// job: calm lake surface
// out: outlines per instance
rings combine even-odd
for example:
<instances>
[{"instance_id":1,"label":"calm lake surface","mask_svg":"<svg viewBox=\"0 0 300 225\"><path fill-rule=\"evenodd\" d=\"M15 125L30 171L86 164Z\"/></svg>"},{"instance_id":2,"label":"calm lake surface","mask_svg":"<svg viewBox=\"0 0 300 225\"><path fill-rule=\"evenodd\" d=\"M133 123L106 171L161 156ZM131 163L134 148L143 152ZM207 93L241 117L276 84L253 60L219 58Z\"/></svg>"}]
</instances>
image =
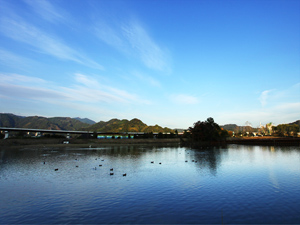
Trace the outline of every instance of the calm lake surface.
<instances>
[{"instance_id":1,"label":"calm lake surface","mask_svg":"<svg viewBox=\"0 0 300 225\"><path fill-rule=\"evenodd\" d=\"M82 224L94 223L176 224L200 223L237 224L275 224L300 224L300 147L270 147L230 145L226 148L204 150L200 151L181 147L155 147L149 146L114 146L99 148L35 148L21 147L17 149L6 149L0 146L0 224L7 224L78 223ZM114 175L109 175L112 167Z\"/></svg>"}]
</instances>

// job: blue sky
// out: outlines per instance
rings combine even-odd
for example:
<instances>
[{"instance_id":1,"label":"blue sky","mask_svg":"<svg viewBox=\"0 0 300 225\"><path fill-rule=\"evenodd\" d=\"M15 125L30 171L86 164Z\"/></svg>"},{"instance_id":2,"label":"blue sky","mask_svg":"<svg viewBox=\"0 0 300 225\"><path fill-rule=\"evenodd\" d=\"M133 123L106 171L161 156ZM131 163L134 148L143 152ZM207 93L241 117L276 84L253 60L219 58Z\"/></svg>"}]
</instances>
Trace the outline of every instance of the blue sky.
<instances>
[{"instance_id":1,"label":"blue sky","mask_svg":"<svg viewBox=\"0 0 300 225\"><path fill-rule=\"evenodd\" d=\"M0 0L0 111L24 116L35 115L50 117L58 116L85 117L98 121L106 121L113 118L128 119L138 118L150 126L156 124L172 128L185 128L192 126L194 122L212 117L220 125L232 123L243 125L248 121L255 127L262 123L274 122L276 125L300 120L300 0L223 1L209 0L121 0L94 0Z\"/></svg>"}]
</instances>

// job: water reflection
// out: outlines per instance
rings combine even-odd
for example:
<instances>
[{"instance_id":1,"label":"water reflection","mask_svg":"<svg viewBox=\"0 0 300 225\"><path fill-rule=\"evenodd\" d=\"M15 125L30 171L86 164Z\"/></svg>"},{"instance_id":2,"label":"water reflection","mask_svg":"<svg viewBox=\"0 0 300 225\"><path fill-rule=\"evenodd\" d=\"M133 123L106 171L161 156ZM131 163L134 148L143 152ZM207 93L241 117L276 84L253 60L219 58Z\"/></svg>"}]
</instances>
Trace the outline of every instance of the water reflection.
<instances>
[{"instance_id":1,"label":"water reflection","mask_svg":"<svg viewBox=\"0 0 300 225\"><path fill-rule=\"evenodd\" d=\"M176 147L171 150L167 147L155 146L132 146L109 146L98 148L72 148L68 147L62 148L27 148L27 147L18 149L12 148L5 148L0 150L0 167L3 168L7 165L18 164L23 164L22 169L39 166L43 164L49 164L61 161L65 163L75 162L84 161L94 165L97 167L101 164L105 164L104 160L108 160L111 164L124 163L129 163L138 168L144 164L154 158L158 164L158 161L175 161L184 160L194 164L195 167L210 171L211 175L217 175L218 168L222 164L222 160L227 160L229 156L228 152L228 148L213 148L202 150L184 148ZM285 147L261 146L258 151L262 151L262 157L268 157L277 156L281 154L293 154L298 150L294 147ZM247 154L250 161L255 161L256 157L257 146L245 146L231 145L230 147L231 151Z\"/></svg>"},{"instance_id":2,"label":"water reflection","mask_svg":"<svg viewBox=\"0 0 300 225\"><path fill-rule=\"evenodd\" d=\"M300 194L299 180L300 176L300 149L296 147L275 147L241 146L233 145L226 148L216 148L200 150L179 147L149 146L106 146L99 148L73 148L69 147L59 148L1 148L0 153L0 194L1 198L0 211L0 221L4 223L153 223L222 223L221 212L225 223L292 223L299 222ZM109 175L112 167L115 175Z\"/></svg>"},{"instance_id":3,"label":"water reflection","mask_svg":"<svg viewBox=\"0 0 300 225\"><path fill-rule=\"evenodd\" d=\"M227 148L221 148L215 147L213 148L208 148L204 150L195 149L187 150L188 152L189 157L189 161L195 163L195 166L202 169L203 170L208 170L211 174L215 176L217 174L217 170L221 163L222 158L221 154L226 156Z\"/></svg>"}]
</instances>

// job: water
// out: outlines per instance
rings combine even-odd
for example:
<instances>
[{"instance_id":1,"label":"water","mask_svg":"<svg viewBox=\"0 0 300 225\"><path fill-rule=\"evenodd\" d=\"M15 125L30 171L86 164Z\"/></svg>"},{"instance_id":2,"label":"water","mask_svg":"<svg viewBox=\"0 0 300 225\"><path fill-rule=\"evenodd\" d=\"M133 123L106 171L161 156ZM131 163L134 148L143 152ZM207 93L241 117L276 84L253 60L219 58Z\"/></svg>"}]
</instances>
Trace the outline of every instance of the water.
<instances>
[{"instance_id":1,"label":"water","mask_svg":"<svg viewBox=\"0 0 300 225\"><path fill-rule=\"evenodd\" d=\"M92 223L177 224L201 223L234 224L285 224L300 224L300 147L275 147L243 146L231 145L224 149L218 149L198 151L187 148L175 147L129 146L118 146L98 148L35 148L21 147L17 149L6 149L0 148L1 157L0 166L0 224L13 224L20 223L24 224L85 223ZM109 175L112 167L114 175Z\"/></svg>"}]
</instances>

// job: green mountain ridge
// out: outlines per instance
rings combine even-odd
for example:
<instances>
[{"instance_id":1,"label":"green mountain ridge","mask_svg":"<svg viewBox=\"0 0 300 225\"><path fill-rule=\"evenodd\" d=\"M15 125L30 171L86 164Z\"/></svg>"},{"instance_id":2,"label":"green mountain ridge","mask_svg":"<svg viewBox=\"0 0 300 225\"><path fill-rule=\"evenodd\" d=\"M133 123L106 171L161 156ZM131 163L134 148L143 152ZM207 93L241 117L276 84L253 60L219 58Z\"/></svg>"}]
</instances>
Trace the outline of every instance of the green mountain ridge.
<instances>
[{"instance_id":1,"label":"green mountain ridge","mask_svg":"<svg viewBox=\"0 0 300 225\"><path fill-rule=\"evenodd\" d=\"M82 118L76 117L71 119L75 119L81 122L92 125L96 123L96 122L87 118Z\"/></svg>"},{"instance_id":2,"label":"green mountain ridge","mask_svg":"<svg viewBox=\"0 0 300 225\"><path fill-rule=\"evenodd\" d=\"M291 125L295 124L300 126L300 120L298 120L296 121L288 124Z\"/></svg>"},{"instance_id":3,"label":"green mountain ridge","mask_svg":"<svg viewBox=\"0 0 300 225\"><path fill-rule=\"evenodd\" d=\"M135 118L131 120L130 121L125 119L121 120L117 119L112 119L106 122L102 121L99 122L87 128L84 129L87 130L91 130L101 132L143 132L147 133L154 132L159 132L166 133L173 132L175 131L169 128L162 128L161 126L157 125L153 126L149 126L140 120L136 118Z\"/></svg>"},{"instance_id":4,"label":"green mountain ridge","mask_svg":"<svg viewBox=\"0 0 300 225\"><path fill-rule=\"evenodd\" d=\"M49 118L37 116L30 116L26 117L18 116L11 114L0 113L0 126L3 127L23 128L40 129L61 130L71 130L73 131L82 129L91 125L81 122L76 119L73 119L69 117L55 117Z\"/></svg>"},{"instance_id":5,"label":"green mountain ridge","mask_svg":"<svg viewBox=\"0 0 300 225\"><path fill-rule=\"evenodd\" d=\"M103 132L143 132L147 133L154 132L158 133L160 132L164 133L175 132L175 129L171 129L166 127L164 128L158 125L150 126L144 123L140 120L136 118L131 120L123 119L112 119L106 122L105 121L101 121L97 123L87 118L82 119L78 117L74 118L66 117L55 117L49 118L38 116L27 116L29 117L15 115L10 113L0 113L0 127L25 128L40 129L63 130L85 130ZM220 127L229 131L233 131L237 132L249 128L246 126L239 126L235 124L226 124ZM288 124L296 124L300 125L300 120L296 121ZM252 128L255 130L258 128ZM184 130L183 128L178 130Z\"/></svg>"},{"instance_id":6,"label":"green mountain ridge","mask_svg":"<svg viewBox=\"0 0 300 225\"><path fill-rule=\"evenodd\" d=\"M91 125L91 124L81 122L80 118L60 117L55 117L49 118L37 116L31 116L25 117L7 113L0 113L0 127L25 128L39 129L62 130L73 130L71 131L80 130L85 130L103 132L144 132L148 133L153 132L158 132L167 133L175 131L167 127L163 128L158 125L153 126L149 126L137 118L130 120L125 119L121 120L117 119L112 119L106 122L102 121ZM90 121L94 122L86 118L82 120Z\"/></svg>"}]
</instances>

